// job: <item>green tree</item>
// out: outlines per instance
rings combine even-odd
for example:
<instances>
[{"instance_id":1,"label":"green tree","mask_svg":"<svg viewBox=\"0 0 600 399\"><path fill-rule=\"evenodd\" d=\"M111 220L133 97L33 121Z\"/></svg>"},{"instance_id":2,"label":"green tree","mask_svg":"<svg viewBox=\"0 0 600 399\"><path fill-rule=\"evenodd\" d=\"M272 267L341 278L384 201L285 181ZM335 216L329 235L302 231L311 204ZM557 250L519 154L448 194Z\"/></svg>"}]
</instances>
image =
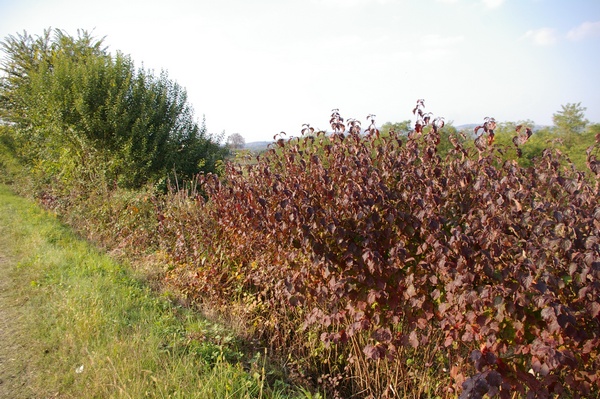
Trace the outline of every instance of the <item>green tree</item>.
<instances>
[{"instance_id":1,"label":"green tree","mask_svg":"<svg viewBox=\"0 0 600 399\"><path fill-rule=\"evenodd\" d=\"M457 128L453 124L453 120L445 123L444 127L440 131L440 142L438 145L438 152L440 156L444 157L454 148L450 141L449 136L455 136L458 132Z\"/></svg>"},{"instance_id":2,"label":"green tree","mask_svg":"<svg viewBox=\"0 0 600 399\"><path fill-rule=\"evenodd\" d=\"M561 106L561 110L553 114L553 123L560 134L570 135L571 134L578 134L583 132L589 121L585 117L585 112L587 108L581 106L581 102L577 103L570 103Z\"/></svg>"},{"instance_id":3,"label":"green tree","mask_svg":"<svg viewBox=\"0 0 600 399\"><path fill-rule=\"evenodd\" d=\"M600 134L600 123L592 123L594 124L589 124L587 128L589 134L595 136Z\"/></svg>"},{"instance_id":4,"label":"green tree","mask_svg":"<svg viewBox=\"0 0 600 399\"><path fill-rule=\"evenodd\" d=\"M569 149L580 144L581 134L585 131L588 121L585 117L586 108L581 106L581 102L577 103L570 103L561 106L561 110L553 114L553 121L557 134L562 138L565 148Z\"/></svg>"},{"instance_id":5,"label":"green tree","mask_svg":"<svg viewBox=\"0 0 600 399\"><path fill-rule=\"evenodd\" d=\"M585 114L586 108L579 103L570 103L561 106L561 110L553 114L554 130L556 134L558 141L556 145L559 150L581 170L587 170L586 163L586 149L594 143L594 136L592 133L593 129L588 128L589 121L585 118Z\"/></svg>"},{"instance_id":6,"label":"green tree","mask_svg":"<svg viewBox=\"0 0 600 399\"><path fill-rule=\"evenodd\" d=\"M521 157L517 157L517 152L511 150L516 148L513 139L518 134L515 127L522 125L521 135L524 131L524 127L535 128L535 123L530 120L526 120L515 122L499 122L495 131L495 145L503 149L503 158L508 159L517 159L522 166L534 166L536 158L540 157L545 149L559 150L562 154L562 160L571 162L580 170L587 170L586 163L586 149L594 143L595 137L596 125L588 125L583 115L584 108L577 104L567 104L558 112L554 114L557 125L550 127L544 127L534 131L533 135L524 143L520 145Z\"/></svg>"},{"instance_id":7,"label":"green tree","mask_svg":"<svg viewBox=\"0 0 600 399\"><path fill-rule=\"evenodd\" d=\"M219 140L207 134L205 125L199 126L195 120L193 110L187 101L187 92L163 72L158 77L143 69L136 70L131 58L118 52L114 57L108 53L100 40L96 40L87 32L81 30L75 38L57 29L53 36L48 29L42 36L34 37L27 34L9 36L1 45L7 57L2 60L1 67L5 74L0 83L0 119L15 126L15 141L19 146L22 159L39 168L46 174L69 180L75 172L83 172L89 177L101 175L126 187L137 187L149 182L159 181L172 172L188 177L203 170L212 170L216 161L224 157L226 150L220 146Z\"/></svg>"},{"instance_id":8,"label":"green tree","mask_svg":"<svg viewBox=\"0 0 600 399\"><path fill-rule=\"evenodd\" d=\"M380 130L382 135L387 135L392 130L399 133L406 134L412 130L412 125L410 120L405 120L405 121L393 123L391 122L387 122L382 125Z\"/></svg>"},{"instance_id":9,"label":"green tree","mask_svg":"<svg viewBox=\"0 0 600 399\"><path fill-rule=\"evenodd\" d=\"M518 156L513 139L520 134L524 134L527 128L533 129L535 125L535 121L529 120L512 121L498 122L495 130L494 131L495 135L494 144L498 147L503 148L503 153L502 157L505 159L517 159L521 165L528 165L530 164L528 156L532 154L531 149L536 146L531 144L540 137L537 133L528 139L527 142L519 146L522 153L521 157ZM535 156L541 155L543 148L539 148L539 151L535 149ZM521 126L520 132L517 132L517 126Z\"/></svg>"},{"instance_id":10,"label":"green tree","mask_svg":"<svg viewBox=\"0 0 600 399\"><path fill-rule=\"evenodd\" d=\"M229 135L227 139L227 144L230 148L235 149L242 149L245 145L245 140L243 136L239 133L234 133L230 135Z\"/></svg>"}]
</instances>

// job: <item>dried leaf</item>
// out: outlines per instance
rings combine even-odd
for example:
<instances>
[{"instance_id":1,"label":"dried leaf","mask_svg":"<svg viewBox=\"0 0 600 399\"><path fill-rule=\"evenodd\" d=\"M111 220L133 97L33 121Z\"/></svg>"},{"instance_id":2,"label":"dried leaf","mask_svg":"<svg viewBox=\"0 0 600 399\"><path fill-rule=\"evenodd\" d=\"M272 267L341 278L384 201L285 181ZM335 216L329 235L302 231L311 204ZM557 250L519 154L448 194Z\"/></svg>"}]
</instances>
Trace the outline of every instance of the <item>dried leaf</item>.
<instances>
[{"instance_id":1,"label":"dried leaf","mask_svg":"<svg viewBox=\"0 0 600 399\"><path fill-rule=\"evenodd\" d=\"M419 344L418 334L413 330L409 335L408 341L411 347L416 348L420 345Z\"/></svg>"}]
</instances>

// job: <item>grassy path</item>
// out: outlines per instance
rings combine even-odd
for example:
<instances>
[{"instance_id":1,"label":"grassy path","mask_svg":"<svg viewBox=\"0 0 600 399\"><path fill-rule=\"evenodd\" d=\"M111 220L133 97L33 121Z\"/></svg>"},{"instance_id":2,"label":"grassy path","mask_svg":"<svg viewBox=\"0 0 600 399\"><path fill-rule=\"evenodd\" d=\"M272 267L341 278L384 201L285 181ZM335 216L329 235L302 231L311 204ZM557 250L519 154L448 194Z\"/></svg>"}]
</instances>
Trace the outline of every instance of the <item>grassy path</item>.
<instances>
[{"instance_id":1,"label":"grassy path","mask_svg":"<svg viewBox=\"0 0 600 399\"><path fill-rule=\"evenodd\" d=\"M278 389L270 389L265 385L266 376L259 358L243 359L235 338L221 327L159 297L123 267L79 240L52 215L26 200L13 196L6 187L0 185L0 398L282 398L299 397L283 383L278 383Z\"/></svg>"},{"instance_id":2,"label":"grassy path","mask_svg":"<svg viewBox=\"0 0 600 399\"><path fill-rule=\"evenodd\" d=\"M24 356L27 342L21 321L24 315L24 299L19 299L12 294L15 282L10 273L11 260L7 256L8 248L5 247L5 240L0 240L0 398L21 397L27 397L25 388L28 384L27 360Z\"/></svg>"}]
</instances>

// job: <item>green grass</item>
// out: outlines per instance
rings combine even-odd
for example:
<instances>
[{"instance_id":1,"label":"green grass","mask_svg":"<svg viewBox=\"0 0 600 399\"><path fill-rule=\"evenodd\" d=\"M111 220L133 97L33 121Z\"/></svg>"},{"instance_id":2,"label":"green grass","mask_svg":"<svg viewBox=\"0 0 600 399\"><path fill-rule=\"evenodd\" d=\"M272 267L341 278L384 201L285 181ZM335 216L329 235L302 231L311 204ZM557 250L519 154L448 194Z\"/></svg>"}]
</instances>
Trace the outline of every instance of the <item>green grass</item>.
<instances>
[{"instance_id":1,"label":"green grass","mask_svg":"<svg viewBox=\"0 0 600 399\"><path fill-rule=\"evenodd\" d=\"M127 268L92 248L60 223L53 214L42 210L30 201L15 196L4 186L0 186L0 249L2 277L10 280L8 292L2 295L19 304L18 309L9 310L19 325L21 346L17 355L26 373L26 387L12 397L107 398L277 398L307 397L307 393L291 387L281 381L268 384L262 356L245 359L235 336L220 326L205 319L190 310L174 304L150 289Z\"/></svg>"}]
</instances>

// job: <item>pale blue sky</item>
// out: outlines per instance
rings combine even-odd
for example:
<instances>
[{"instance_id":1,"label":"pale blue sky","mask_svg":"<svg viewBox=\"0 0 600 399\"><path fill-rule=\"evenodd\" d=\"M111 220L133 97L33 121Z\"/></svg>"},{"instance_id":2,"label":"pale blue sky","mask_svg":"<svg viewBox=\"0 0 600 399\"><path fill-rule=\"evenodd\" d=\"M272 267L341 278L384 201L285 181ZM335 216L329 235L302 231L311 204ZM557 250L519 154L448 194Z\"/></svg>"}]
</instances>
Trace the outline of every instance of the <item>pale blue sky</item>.
<instances>
[{"instance_id":1,"label":"pale blue sky","mask_svg":"<svg viewBox=\"0 0 600 399\"><path fill-rule=\"evenodd\" d=\"M425 98L426 110L459 124L480 122L488 115L499 121L530 119L539 124L552 124L552 115L565 103L581 102L591 123L600 120L600 0L210 0L128 1L44 0L0 0L0 39L25 30L32 34L40 34L48 27L63 29L74 36L80 27L103 37L111 52L121 51L131 55L137 66L168 71L169 77L185 87L199 120L204 114L210 132L241 133L247 141L270 140L281 130L297 136L304 122L326 130L332 108L339 108L343 117L360 119L366 125L365 115L376 114L378 124L414 119L411 112L417 98Z\"/></svg>"}]
</instances>

